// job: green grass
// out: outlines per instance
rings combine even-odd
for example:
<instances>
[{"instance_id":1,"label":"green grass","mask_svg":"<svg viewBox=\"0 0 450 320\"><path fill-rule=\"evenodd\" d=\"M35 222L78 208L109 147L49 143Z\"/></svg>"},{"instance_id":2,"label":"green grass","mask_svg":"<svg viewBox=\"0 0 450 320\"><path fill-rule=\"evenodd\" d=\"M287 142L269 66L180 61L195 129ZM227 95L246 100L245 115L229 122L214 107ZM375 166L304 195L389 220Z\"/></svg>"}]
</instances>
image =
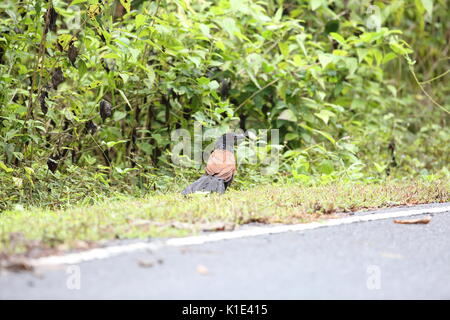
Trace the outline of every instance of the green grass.
<instances>
[{"instance_id":1,"label":"green grass","mask_svg":"<svg viewBox=\"0 0 450 320\"><path fill-rule=\"evenodd\" d=\"M336 217L335 213L414 204L450 201L450 183L442 181L427 182L420 180L405 182L388 182L380 184L334 184L317 187L304 187L297 185L264 185L244 191L231 191L223 195L196 195L186 198L176 193L161 195L152 195L145 198L126 198L104 201L92 206L76 207L63 210L47 210L41 208L0 212L0 260L11 255L41 256L68 249L83 249L116 239L183 236L196 234L206 229L232 229L236 226L252 222L267 223L302 223Z\"/></svg>"}]
</instances>

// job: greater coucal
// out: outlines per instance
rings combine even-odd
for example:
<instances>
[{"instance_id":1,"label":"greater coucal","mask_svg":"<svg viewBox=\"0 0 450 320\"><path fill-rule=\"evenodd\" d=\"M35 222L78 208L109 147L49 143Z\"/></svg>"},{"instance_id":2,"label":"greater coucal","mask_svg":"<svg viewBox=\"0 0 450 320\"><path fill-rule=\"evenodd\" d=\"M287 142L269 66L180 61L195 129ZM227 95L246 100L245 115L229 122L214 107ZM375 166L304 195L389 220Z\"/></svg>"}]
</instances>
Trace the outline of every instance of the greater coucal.
<instances>
[{"instance_id":1,"label":"greater coucal","mask_svg":"<svg viewBox=\"0 0 450 320\"><path fill-rule=\"evenodd\" d=\"M236 170L236 162L234 154L234 144L237 143L238 139L242 139L246 136L233 133L229 133L221 136L215 144L214 149L207 162L206 173L197 180L182 191L182 194L188 194L196 192L211 192L224 193L232 181Z\"/></svg>"}]
</instances>

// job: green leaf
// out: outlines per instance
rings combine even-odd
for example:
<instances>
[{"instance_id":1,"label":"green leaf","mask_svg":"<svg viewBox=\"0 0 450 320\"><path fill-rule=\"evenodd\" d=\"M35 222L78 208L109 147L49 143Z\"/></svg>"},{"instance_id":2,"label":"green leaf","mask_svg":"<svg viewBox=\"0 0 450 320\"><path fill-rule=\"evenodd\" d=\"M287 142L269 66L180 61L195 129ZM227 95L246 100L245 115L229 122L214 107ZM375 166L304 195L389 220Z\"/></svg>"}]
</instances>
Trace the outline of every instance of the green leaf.
<instances>
[{"instance_id":1,"label":"green leaf","mask_svg":"<svg viewBox=\"0 0 450 320\"><path fill-rule=\"evenodd\" d=\"M140 149L146 153L147 154L152 154L154 147L150 144L146 142L142 142L144 143L139 143L137 144L139 148Z\"/></svg>"},{"instance_id":2,"label":"green leaf","mask_svg":"<svg viewBox=\"0 0 450 320\"><path fill-rule=\"evenodd\" d=\"M336 142L334 138L329 134L325 132L315 129L314 128L314 132L316 132L320 134L332 143L335 144Z\"/></svg>"},{"instance_id":3,"label":"green leaf","mask_svg":"<svg viewBox=\"0 0 450 320\"><path fill-rule=\"evenodd\" d=\"M80 78L82 78L84 74L85 75L87 71L87 67L85 62L82 60L78 60L77 64L78 68L79 79Z\"/></svg>"},{"instance_id":4,"label":"green leaf","mask_svg":"<svg viewBox=\"0 0 450 320\"><path fill-rule=\"evenodd\" d=\"M220 23L224 30L232 37L234 37L236 33L239 33L240 31L236 24L235 20L232 18L228 17L228 18L223 19L221 23Z\"/></svg>"},{"instance_id":5,"label":"green leaf","mask_svg":"<svg viewBox=\"0 0 450 320\"><path fill-rule=\"evenodd\" d=\"M125 143L128 141L126 140L120 140L118 141L110 141L105 143L108 148L111 148L119 144Z\"/></svg>"},{"instance_id":6,"label":"green leaf","mask_svg":"<svg viewBox=\"0 0 450 320\"><path fill-rule=\"evenodd\" d=\"M297 118L293 111L289 109L285 109L278 117L278 120L283 120L287 121L296 122L297 120Z\"/></svg>"},{"instance_id":7,"label":"green leaf","mask_svg":"<svg viewBox=\"0 0 450 320\"><path fill-rule=\"evenodd\" d=\"M98 80L96 80L92 81L89 85L89 88L92 89L96 88L101 85L103 84L103 82Z\"/></svg>"},{"instance_id":8,"label":"green leaf","mask_svg":"<svg viewBox=\"0 0 450 320\"><path fill-rule=\"evenodd\" d=\"M343 36L342 37L339 33L331 32L330 35L332 38L341 44L345 44L346 42L346 41Z\"/></svg>"},{"instance_id":9,"label":"green leaf","mask_svg":"<svg viewBox=\"0 0 450 320\"><path fill-rule=\"evenodd\" d=\"M128 99L123 91L119 89L117 89L122 97L130 108L132 107Z\"/></svg>"},{"instance_id":10,"label":"green leaf","mask_svg":"<svg viewBox=\"0 0 450 320\"><path fill-rule=\"evenodd\" d=\"M433 0L421 0L422 3L426 11L430 18L430 19L432 18L433 8Z\"/></svg>"},{"instance_id":11,"label":"green leaf","mask_svg":"<svg viewBox=\"0 0 450 320\"><path fill-rule=\"evenodd\" d=\"M89 0L74 0L68 5L70 6L78 4L87 2Z\"/></svg>"},{"instance_id":12,"label":"green leaf","mask_svg":"<svg viewBox=\"0 0 450 320\"><path fill-rule=\"evenodd\" d=\"M397 56L395 53L391 52L390 52L384 56L382 62L382 64L384 64L398 57Z\"/></svg>"},{"instance_id":13,"label":"green leaf","mask_svg":"<svg viewBox=\"0 0 450 320\"><path fill-rule=\"evenodd\" d=\"M253 54L249 54L246 58L246 60L249 66L255 75L256 75L261 67L263 60L262 56L256 53L251 53Z\"/></svg>"},{"instance_id":14,"label":"green leaf","mask_svg":"<svg viewBox=\"0 0 450 320\"><path fill-rule=\"evenodd\" d=\"M369 51L368 49L361 48L356 50L358 58L358 62L361 63L367 55L368 55Z\"/></svg>"},{"instance_id":15,"label":"green leaf","mask_svg":"<svg viewBox=\"0 0 450 320\"><path fill-rule=\"evenodd\" d=\"M400 55L405 55L413 52L412 50L408 48L397 42L391 42L390 44L390 48L396 53Z\"/></svg>"},{"instance_id":16,"label":"green leaf","mask_svg":"<svg viewBox=\"0 0 450 320\"><path fill-rule=\"evenodd\" d=\"M340 24L339 20L332 20L328 22L325 27L325 33L335 33L339 30L339 26Z\"/></svg>"},{"instance_id":17,"label":"green leaf","mask_svg":"<svg viewBox=\"0 0 450 320\"><path fill-rule=\"evenodd\" d=\"M200 57L196 56L188 56L187 59L191 61L195 64L196 67L200 67L201 63L202 63L202 59Z\"/></svg>"},{"instance_id":18,"label":"green leaf","mask_svg":"<svg viewBox=\"0 0 450 320\"><path fill-rule=\"evenodd\" d=\"M127 116L127 113L125 112L119 111L115 111L113 117L114 121L119 121L123 119Z\"/></svg>"},{"instance_id":19,"label":"green leaf","mask_svg":"<svg viewBox=\"0 0 450 320\"><path fill-rule=\"evenodd\" d=\"M303 64L301 56L297 54L298 55L294 55L293 58L294 65L298 67L302 66Z\"/></svg>"},{"instance_id":20,"label":"green leaf","mask_svg":"<svg viewBox=\"0 0 450 320\"><path fill-rule=\"evenodd\" d=\"M281 42L278 44L280 51L285 58L288 58L289 56L289 46L287 42Z\"/></svg>"},{"instance_id":21,"label":"green leaf","mask_svg":"<svg viewBox=\"0 0 450 320\"><path fill-rule=\"evenodd\" d=\"M32 176L30 175L34 175L35 173L34 169L30 167L24 167L26 174Z\"/></svg>"},{"instance_id":22,"label":"green leaf","mask_svg":"<svg viewBox=\"0 0 450 320\"><path fill-rule=\"evenodd\" d=\"M204 24L199 24L199 28L202 33L205 37L209 38L211 37L210 30L209 26L208 26Z\"/></svg>"},{"instance_id":23,"label":"green leaf","mask_svg":"<svg viewBox=\"0 0 450 320\"><path fill-rule=\"evenodd\" d=\"M377 172L381 173L386 170L387 166L386 164L380 164L376 162L373 162L375 167L377 171Z\"/></svg>"},{"instance_id":24,"label":"green leaf","mask_svg":"<svg viewBox=\"0 0 450 320\"><path fill-rule=\"evenodd\" d=\"M329 110L323 109L318 113L314 113L315 116L319 118L326 124L328 124L330 117L335 117L335 114Z\"/></svg>"},{"instance_id":25,"label":"green leaf","mask_svg":"<svg viewBox=\"0 0 450 320\"><path fill-rule=\"evenodd\" d=\"M322 54L318 54L318 58L321 65L323 69L324 68L330 63L334 61L336 59L333 56L333 55L325 53L320 53Z\"/></svg>"},{"instance_id":26,"label":"green leaf","mask_svg":"<svg viewBox=\"0 0 450 320\"><path fill-rule=\"evenodd\" d=\"M138 14L135 18L135 24L136 28L138 28L144 25L146 20L146 19L145 15L141 14Z\"/></svg>"},{"instance_id":27,"label":"green leaf","mask_svg":"<svg viewBox=\"0 0 450 320\"><path fill-rule=\"evenodd\" d=\"M124 73L119 73L119 76L122 78L124 83L128 83L127 82L130 76L128 74Z\"/></svg>"},{"instance_id":28,"label":"green leaf","mask_svg":"<svg viewBox=\"0 0 450 320\"><path fill-rule=\"evenodd\" d=\"M200 85L208 85L210 83L210 79L202 76L203 77L201 77L197 79L197 83Z\"/></svg>"},{"instance_id":29,"label":"green leaf","mask_svg":"<svg viewBox=\"0 0 450 320\"><path fill-rule=\"evenodd\" d=\"M214 42L215 46L219 49L223 51L227 50L226 49L226 48L223 42L219 40L218 40Z\"/></svg>"},{"instance_id":30,"label":"green leaf","mask_svg":"<svg viewBox=\"0 0 450 320\"><path fill-rule=\"evenodd\" d=\"M329 134L323 131L312 128L307 125L303 123L299 125L309 131L311 131L317 133L321 135L334 144L336 144L336 142L334 138Z\"/></svg>"},{"instance_id":31,"label":"green leaf","mask_svg":"<svg viewBox=\"0 0 450 320\"><path fill-rule=\"evenodd\" d=\"M370 50L371 55L374 57L377 63L377 67L378 66L382 63L383 57L383 55L381 51L375 48L374 48Z\"/></svg>"},{"instance_id":32,"label":"green leaf","mask_svg":"<svg viewBox=\"0 0 450 320\"><path fill-rule=\"evenodd\" d=\"M331 174L334 170L334 166L332 161L330 160L324 160L319 164L318 169L318 171L324 174Z\"/></svg>"},{"instance_id":33,"label":"green leaf","mask_svg":"<svg viewBox=\"0 0 450 320\"><path fill-rule=\"evenodd\" d=\"M219 84L216 80L211 81L208 85L209 89L212 90L216 90L218 89L220 85Z\"/></svg>"},{"instance_id":34,"label":"green leaf","mask_svg":"<svg viewBox=\"0 0 450 320\"><path fill-rule=\"evenodd\" d=\"M310 6L311 10L315 11L316 10L324 4L324 1L322 0L310 0Z\"/></svg>"},{"instance_id":35,"label":"green leaf","mask_svg":"<svg viewBox=\"0 0 450 320\"><path fill-rule=\"evenodd\" d=\"M297 140L299 137L297 133L288 133L285 135L285 139L286 141Z\"/></svg>"},{"instance_id":36,"label":"green leaf","mask_svg":"<svg viewBox=\"0 0 450 320\"><path fill-rule=\"evenodd\" d=\"M274 21L279 22L281 20L283 13L283 8L281 5L276 12L274 16Z\"/></svg>"},{"instance_id":37,"label":"green leaf","mask_svg":"<svg viewBox=\"0 0 450 320\"><path fill-rule=\"evenodd\" d=\"M358 67L358 63L356 58L350 57L349 57L344 58L344 59L346 66L349 71L349 75L350 75L354 74Z\"/></svg>"},{"instance_id":38,"label":"green leaf","mask_svg":"<svg viewBox=\"0 0 450 320\"><path fill-rule=\"evenodd\" d=\"M356 154L358 151L358 147L356 145L349 143L339 143L339 144L343 149L348 151L354 154Z\"/></svg>"},{"instance_id":39,"label":"green leaf","mask_svg":"<svg viewBox=\"0 0 450 320\"><path fill-rule=\"evenodd\" d=\"M0 169L3 169L5 172L10 173L14 171L13 169L6 166L3 161L0 161Z\"/></svg>"}]
</instances>

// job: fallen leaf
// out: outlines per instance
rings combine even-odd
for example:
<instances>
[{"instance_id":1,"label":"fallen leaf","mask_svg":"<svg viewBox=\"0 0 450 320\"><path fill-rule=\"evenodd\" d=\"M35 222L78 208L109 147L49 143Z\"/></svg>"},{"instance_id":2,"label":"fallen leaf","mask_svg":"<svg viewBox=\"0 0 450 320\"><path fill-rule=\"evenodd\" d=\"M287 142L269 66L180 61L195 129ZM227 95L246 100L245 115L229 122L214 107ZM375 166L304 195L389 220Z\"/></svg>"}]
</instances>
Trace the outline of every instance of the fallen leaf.
<instances>
[{"instance_id":1,"label":"fallen leaf","mask_svg":"<svg viewBox=\"0 0 450 320\"><path fill-rule=\"evenodd\" d=\"M200 223L201 230L207 232L222 231L226 231L233 230L235 226L233 224L227 223L217 222L219 223L201 224Z\"/></svg>"},{"instance_id":2,"label":"fallen leaf","mask_svg":"<svg viewBox=\"0 0 450 320\"><path fill-rule=\"evenodd\" d=\"M27 261L26 259L18 258L19 259L15 259L8 261L5 262L0 265L0 269L3 268L6 270L14 272L32 271L34 270L34 266Z\"/></svg>"},{"instance_id":3,"label":"fallen leaf","mask_svg":"<svg viewBox=\"0 0 450 320\"><path fill-rule=\"evenodd\" d=\"M157 264L163 264L164 261L161 259L154 260L146 259L141 259L143 260L138 260L138 265L141 267L145 268L149 268L155 266Z\"/></svg>"},{"instance_id":4,"label":"fallen leaf","mask_svg":"<svg viewBox=\"0 0 450 320\"><path fill-rule=\"evenodd\" d=\"M139 266L145 268L149 268L154 266L154 262L153 261L145 260L139 260L138 263Z\"/></svg>"},{"instance_id":5,"label":"fallen leaf","mask_svg":"<svg viewBox=\"0 0 450 320\"><path fill-rule=\"evenodd\" d=\"M199 274L206 275L210 272L209 271L204 265L198 265L197 267L197 271Z\"/></svg>"},{"instance_id":6,"label":"fallen leaf","mask_svg":"<svg viewBox=\"0 0 450 320\"><path fill-rule=\"evenodd\" d=\"M74 246L76 249L80 249L85 250L90 248L89 244L85 241L80 240L76 240L74 244Z\"/></svg>"},{"instance_id":7,"label":"fallen leaf","mask_svg":"<svg viewBox=\"0 0 450 320\"><path fill-rule=\"evenodd\" d=\"M428 224L431 220L432 219L431 216L427 216L427 217L416 219L397 220L394 220L394 223L401 224Z\"/></svg>"},{"instance_id":8,"label":"fallen leaf","mask_svg":"<svg viewBox=\"0 0 450 320\"><path fill-rule=\"evenodd\" d=\"M387 252L382 252L379 254L383 257L391 259L404 259L404 256L400 254Z\"/></svg>"}]
</instances>

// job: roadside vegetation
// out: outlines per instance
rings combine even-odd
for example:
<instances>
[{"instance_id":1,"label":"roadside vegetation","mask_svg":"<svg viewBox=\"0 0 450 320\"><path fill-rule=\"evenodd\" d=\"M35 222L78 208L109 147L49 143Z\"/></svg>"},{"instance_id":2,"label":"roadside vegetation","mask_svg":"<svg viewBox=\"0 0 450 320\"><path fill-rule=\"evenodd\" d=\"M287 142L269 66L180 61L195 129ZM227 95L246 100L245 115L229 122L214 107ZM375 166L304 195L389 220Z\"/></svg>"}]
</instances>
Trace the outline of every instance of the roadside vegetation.
<instances>
[{"instance_id":1,"label":"roadside vegetation","mask_svg":"<svg viewBox=\"0 0 450 320\"><path fill-rule=\"evenodd\" d=\"M449 201L450 90L449 79L450 21L448 0L386 1L306 0L212 0L132 0L2 0L0 8L0 252L31 252L40 246L46 250L91 245L98 240L192 234L201 230L201 223L225 223L227 227L254 221L265 223L293 223L329 217L329 213L407 204ZM240 164L232 192L221 197L210 196L185 200L178 193L203 170L202 164L186 161L184 166L172 164L172 130L184 128L194 133L194 122L202 125L203 129L217 128L217 135L237 128L255 133L241 146L242 150L263 140L264 130L279 129L280 143L264 145L246 158L238 156ZM265 156L276 148L279 164L275 166ZM204 137L205 144L216 137Z\"/></svg>"},{"instance_id":2,"label":"roadside vegetation","mask_svg":"<svg viewBox=\"0 0 450 320\"><path fill-rule=\"evenodd\" d=\"M118 239L141 238L156 238L193 235L203 232L211 232L236 229L245 224L302 223L340 217L350 212L380 208L450 201L450 181L423 181L417 180L400 182L386 181L381 184L346 184L334 183L323 186L303 187L297 184L263 185L243 191L232 190L224 195L194 195L184 198L178 193L170 193L163 195L153 195L142 198L133 198L129 197L101 202L92 206L79 206L64 210L52 210L39 208L28 210L18 209L0 213L0 251L5 259L12 254L36 257L71 249L85 249L111 242Z\"/></svg>"}]
</instances>

